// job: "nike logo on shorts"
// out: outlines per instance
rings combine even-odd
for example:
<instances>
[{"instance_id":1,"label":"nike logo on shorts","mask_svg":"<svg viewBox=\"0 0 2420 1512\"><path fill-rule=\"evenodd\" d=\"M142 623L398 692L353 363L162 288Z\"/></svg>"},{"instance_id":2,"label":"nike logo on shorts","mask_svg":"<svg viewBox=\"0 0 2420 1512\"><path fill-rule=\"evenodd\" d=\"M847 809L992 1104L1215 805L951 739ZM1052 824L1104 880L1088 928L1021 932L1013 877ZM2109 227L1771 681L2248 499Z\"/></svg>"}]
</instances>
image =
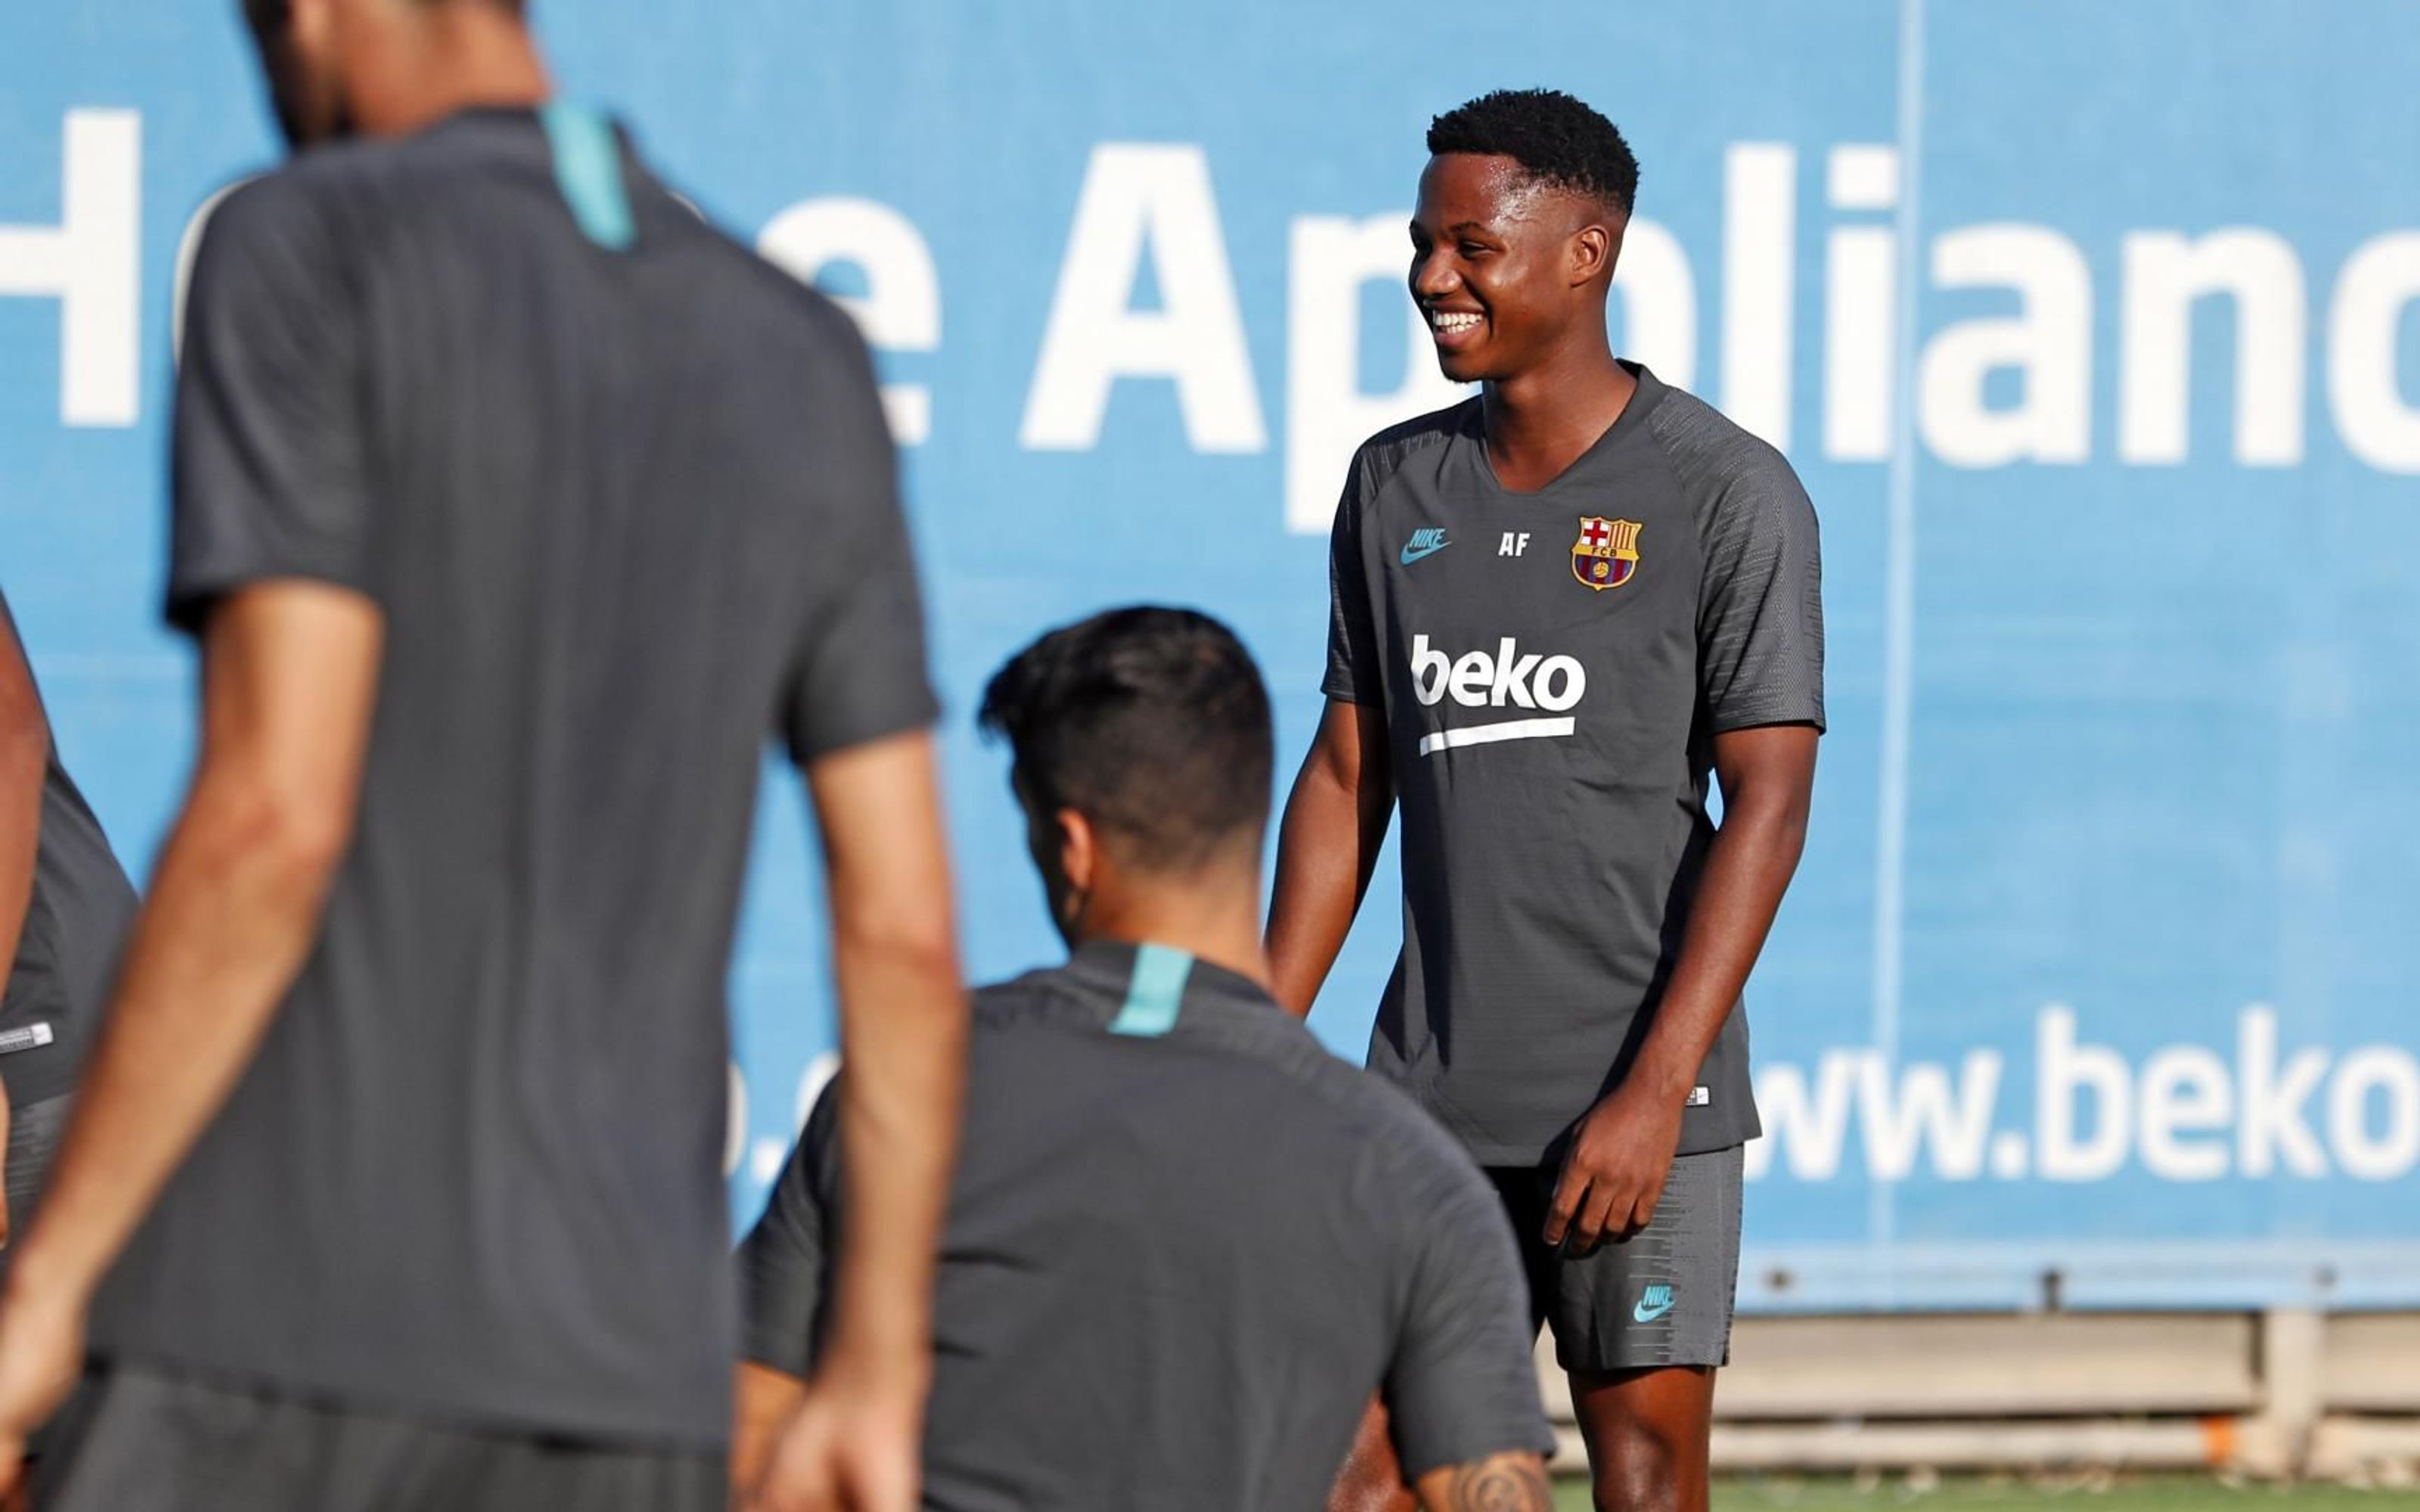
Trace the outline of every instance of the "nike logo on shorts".
<instances>
[{"instance_id":1,"label":"nike logo on shorts","mask_svg":"<svg viewBox=\"0 0 2420 1512\"><path fill-rule=\"evenodd\" d=\"M1668 1285L1650 1285L1635 1306L1633 1316L1636 1322L1644 1323L1656 1321L1671 1312L1676 1303L1673 1288Z\"/></svg>"}]
</instances>

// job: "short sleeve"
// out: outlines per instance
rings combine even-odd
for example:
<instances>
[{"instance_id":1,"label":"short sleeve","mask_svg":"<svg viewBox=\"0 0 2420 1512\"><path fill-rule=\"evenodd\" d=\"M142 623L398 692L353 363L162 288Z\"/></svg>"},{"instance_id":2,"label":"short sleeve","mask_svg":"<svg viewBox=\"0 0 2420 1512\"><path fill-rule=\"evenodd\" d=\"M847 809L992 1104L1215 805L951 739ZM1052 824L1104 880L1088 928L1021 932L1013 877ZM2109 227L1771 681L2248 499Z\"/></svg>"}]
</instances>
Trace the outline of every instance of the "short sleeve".
<instances>
[{"instance_id":1,"label":"short sleeve","mask_svg":"<svg viewBox=\"0 0 2420 1512\"><path fill-rule=\"evenodd\" d=\"M815 451L801 463L816 483L823 547L783 704L783 735L800 765L839 749L931 725L939 712L928 676L921 593L898 486L896 457L868 353L853 328L835 311L830 314L830 338L841 351L818 394L818 423L809 428Z\"/></svg>"},{"instance_id":2,"label":"short sleeve","mask_svg":"<svg viewBox=\"0 0 2420 1512\"><path fill-rule=\"evenodd\" d=\"M1383 1388L1395 1444L1407 1482L1443 1467L1471 1463L1509 1452L1552 1453L1556 1443L1544 1417L1531 1350L1526 1283L1503 1206L1474 1166L1457 1152L1419 1184L1426 1190L1407 1211L1409 1281L1401 1334Z\"/></svg>"},{"instance_id":3,"label":"short sleeve","mask_svg":"<svg viewBox=\"0 0 2420 1512\"><path fill-rule=\"evenodd\" d=\"M1383 672L1376 649L1376 633L1362 551L1362 516L1367 498L1364 483L1365 457L1356 456L1332 525L1330 548L1330 609L1326 666L1323 690L1329 698L1351 703L1375 703L1383 701Z\"/></svg>"},{"instance_id":4,"label":"short sleeve","mask_svg":"<svg viewBox=\"0 0 2420 1512\"><path fill-rule=\"evenodd\" d=\"M1700 695L1714 733L1762 725L1806 723L1821 729L1825 721L1823 684L1823 640L1819 532L1813 506L1785 460L1760 445L1755 459L1724 483L1708 517L1699 628Z\"/></svg>"},{"instance_id":5,"label":"short sleeve","mask_svg":"<svg viewBox=\"0 0 2420 1512\"><path fill-rule=\"evenodd\" d=\"M802 1379L812 1374L823 1330L823 1306L830 1290L830 1271L837 1258L837 1082L836 1078L823 1092L758 1221L740 1246L737 1259L744 1307L744 1350L749 1360Z\"/></svg>"},{"instance_id":6,"label":"short sleeve","mask_svg":"<svg viewBox=\"0 0 2420 1512\"><path fill-rule=\"evenodd\" d=\"M212 215L199 250L189 295L173 426L173 540L167 611L171 624L194 632L217 598L249 582L276 578L312 578L376 597L360 332L343 255L324 208L286 177L273 177L235 192Z\"/></svg>"}]
</instances>

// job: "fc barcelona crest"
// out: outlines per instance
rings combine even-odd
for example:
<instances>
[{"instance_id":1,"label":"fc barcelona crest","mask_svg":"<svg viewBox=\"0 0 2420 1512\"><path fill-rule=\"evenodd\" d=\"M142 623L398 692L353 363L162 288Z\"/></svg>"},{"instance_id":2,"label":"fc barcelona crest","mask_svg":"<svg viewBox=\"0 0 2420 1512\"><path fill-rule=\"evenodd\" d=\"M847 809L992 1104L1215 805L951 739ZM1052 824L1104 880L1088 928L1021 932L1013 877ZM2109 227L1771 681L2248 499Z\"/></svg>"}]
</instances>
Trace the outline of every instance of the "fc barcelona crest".
<instances>
[{"instance_id":1,"label":"fc barcelona crest","mask_svg":"<svg viewBox=\"0 0 2420 1512\"><path fill-rule=\"evenodd\" d=\"M1579 520L1579 534L1572 554L1573 572L1577 580L1590 589L1599 591L1621 587L1634 578L1640 561L1637 541L1643 526L1639 521L1587 517Z\"/></svg>"}]
</instances>

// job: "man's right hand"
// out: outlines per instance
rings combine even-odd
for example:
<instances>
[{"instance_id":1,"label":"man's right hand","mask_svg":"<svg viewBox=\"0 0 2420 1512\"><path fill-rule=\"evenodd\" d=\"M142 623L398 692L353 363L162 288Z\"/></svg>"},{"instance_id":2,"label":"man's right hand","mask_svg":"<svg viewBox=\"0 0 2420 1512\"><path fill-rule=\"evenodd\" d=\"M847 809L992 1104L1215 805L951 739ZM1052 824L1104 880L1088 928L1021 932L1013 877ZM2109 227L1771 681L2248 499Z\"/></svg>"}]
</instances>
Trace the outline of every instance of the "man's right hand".
<instances>
[{"instance_id":1,"label":"man's right hand","mask_svg":"<svg viewBox=\"0 0 2420 1512\"><path fill-rule=\"evenodd\" d=\"M764 1475L752 1491L742 1489L745 1512L915 1512L920 1497L923 1391L865 1389L826 1378L813 1383L775 1445Z\"/></svg>"}]
</instances>

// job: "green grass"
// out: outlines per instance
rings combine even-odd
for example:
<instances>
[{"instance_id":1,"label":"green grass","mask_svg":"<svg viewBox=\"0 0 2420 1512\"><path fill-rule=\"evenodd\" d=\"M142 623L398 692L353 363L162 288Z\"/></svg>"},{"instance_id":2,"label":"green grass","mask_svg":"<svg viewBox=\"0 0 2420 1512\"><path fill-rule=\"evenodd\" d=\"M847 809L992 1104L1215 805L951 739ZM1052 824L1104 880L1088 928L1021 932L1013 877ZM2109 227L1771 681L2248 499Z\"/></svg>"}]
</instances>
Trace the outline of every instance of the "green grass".
<instances>
[{"instance_id":1,"label":"green grass","mask_svg":"<svg viewBox=\"0 0 2420 1512\"><path fill-rule=\"evenodd\" d=\"M1728 1479L1716 1485L1714 1512L2420 1512L2420 1490L2252 1485L2232 1487L2206 1477L2046 1477L2030 1481L2013 1477L1947 1478L1924 1490L1911 1489L1904 1476L1860 1484L1844 1478L1763 1477ZM1566 1479L1558 1484L1557 1512L1590 1512L1586 1484Z\"/></svg>"}]
</instances>

